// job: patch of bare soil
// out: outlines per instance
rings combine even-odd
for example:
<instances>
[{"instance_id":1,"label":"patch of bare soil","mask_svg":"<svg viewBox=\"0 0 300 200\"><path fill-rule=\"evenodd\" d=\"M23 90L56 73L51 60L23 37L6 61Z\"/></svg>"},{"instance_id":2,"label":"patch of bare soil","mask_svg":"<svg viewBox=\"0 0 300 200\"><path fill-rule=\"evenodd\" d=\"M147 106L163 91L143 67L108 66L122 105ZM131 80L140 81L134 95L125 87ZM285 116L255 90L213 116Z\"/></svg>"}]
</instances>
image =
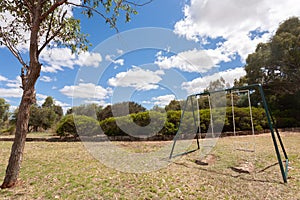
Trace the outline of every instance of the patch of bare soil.
<instances>
[{"instance_id":1,"label":"patch of bare soil","mask_svg":"<svg viewBox=\"0 0 300 200\"><path fill-rule=\"evenodd\" d=\"M196 160L195 163L199 165L212 165L214 164L216 160L216 156L214 154L210 154L208 155L202 159L200 160Z\"/></svg>"},{"instance_id":2,"label":"patch of bare soil","mask_svg":"<svg viewBox=\"0 0 300 200\"><path fill-rule=\"evenodd\" d=\"M233 167L230 168L234 171L240 173L245 173L249 174L253 173L255 168L253 164L254 163L248 162L243 162L245 163L241 163L237 166Z\"/></svg>"}]
</instances>

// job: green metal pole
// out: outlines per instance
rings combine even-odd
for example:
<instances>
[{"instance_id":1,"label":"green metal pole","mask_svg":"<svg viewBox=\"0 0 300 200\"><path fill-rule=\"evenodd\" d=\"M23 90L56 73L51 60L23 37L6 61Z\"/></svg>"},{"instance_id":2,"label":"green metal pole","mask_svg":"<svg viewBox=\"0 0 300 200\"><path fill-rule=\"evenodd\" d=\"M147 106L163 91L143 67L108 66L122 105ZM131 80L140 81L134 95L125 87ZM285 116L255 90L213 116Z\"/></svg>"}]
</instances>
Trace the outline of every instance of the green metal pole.
<instances>
[{"instance_id":1,"label":"green metal pole","mask_svg":"<svg viewBox=\"0 0 300 200\"><path fill-rule=\"evenodd\" d=\"M195 111L194 107L193 98L191 98L191 103L193 111L194 124L194 128L196 133L196 137L198 149L200 149L200 146L198 138L199 138L198 136L198 132L199 126L198 128L197 122L198 120L196 118ZM198 109L199 109L198 104L198 102L196 104L196 105L198 108L195 109L199 112ZM193 95L196 100L196 101L198 101L197 97L195 94L195 96Z\"/></svg>"},{"instance_id":2,"label":"green metal pole","mask_svg":"<svg viewBox=\"0 0 300 200\"><path fill-rule=\"evenodd\" d=\"M271 132L272 138L274 145L278 161L278 163L280 167L281 172L284 183L287 183L287 174L285 172L281 157L278 146L276 138L273 127L271 120L271 119L268 106L265 97L264 92L261 85L258 85L261 95L265 110L269 126Z\"/></svg>"},{"instance_id":3,"label":"green metal pole","mask_svg":"<svg viewBox=\"0 0 300 200\"><path fill-rule=\"evenodd\" d=\"M277 135L278 139L284 154L286 160L287 158L288 160L288 157L283 144L281 137L277 128L275 124L275 121L270 110L269 110L273 124L274 124L275 131Z\"/></svg>"}]
</instances>

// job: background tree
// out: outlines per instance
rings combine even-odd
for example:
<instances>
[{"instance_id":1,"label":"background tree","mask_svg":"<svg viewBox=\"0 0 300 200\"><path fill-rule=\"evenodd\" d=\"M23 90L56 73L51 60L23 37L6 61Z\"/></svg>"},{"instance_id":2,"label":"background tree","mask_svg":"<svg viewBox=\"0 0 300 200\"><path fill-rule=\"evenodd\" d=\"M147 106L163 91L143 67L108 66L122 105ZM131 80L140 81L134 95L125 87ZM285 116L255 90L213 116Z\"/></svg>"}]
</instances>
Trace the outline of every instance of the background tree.
<instances>
[{"instance_id":1,"label":"background tree","mask_svg":"<svg viewBox=\"0 0 300 200\"><path fill-rule=\"evenodd\" d=\"M300 22L299 18L293 17L283 22L279 27L275 34L268 43L262 43L258 45L255 52L249 55L246 60L246 64L245 68L246 72L246 77L248 84L260 83L264 85L272 93L278 95L290 93L294 93L300 89L300 38Z\"/></svg>"},{"instance_id":2,"label":"background tree","mask_svg":"<svg viewBox=\"0 0 300 200\"><path fill-rule=\"evenodd\" d=\"M54 101L52 97L47 97L41 107L36 104L31 105L30 112L30 116L28 124L28 132L33 132L31 131L37 132L42 129L42 130L46 130L50 128L57 122L60 120L63 114L63 111L61 106L57 105L54 104ZM17 108L12 116L11 122L17 123L16 122L16 121L18 113L18 109Z\"/></svg>"},{"instance_id":3,"label":"background tree","mask_svg":"<svg viewBox=\"0 0 300 200\"><path fill-rule=\"evenodd\" d=\"M212 92L213 91L221 90L227 88L228 88L231 86L227 83L226 83L224 78L223 77L219 77L221 78L214 81L211 81L209 84L209 85L204 91Z\"/></svg>"},{"instance_id":4,"label":"background tree","mask_svg":"<svg viewBox=\"0 0 300 200\"><path fill-rule=\"evenodd\" d=\"M5 123L8 119L9 115L9 109L10 105L4 100L6 99L0 98L0 128L4 125L4 121Z\"/></svg>"},{"instance_id":5,"label":"background tree","mask_svg":"<svg viewBox=\"0 0 300 200\"><path fill-rule=\"evenodd\" d=\"M48 108L52 108L54 105L54 101L52 97L50 96L46 97L46 98L43 104L42 105L43 108L47 107Z\"/></svg>"},{"instance_id":6,"label":"background tree","mask_svg":"<svg viewBox=\"0 0 300 200\"><path fill-rule=\"evenodd\" d=\"M34 105L31 106L30 113L30 117L28 125L28 132L35 131L35 132L39 131L39 128L41 128L44 130L46 130L50 128L54 125L56 121L59 121L59 117L52 108L46 107L39 107L39 106L34 104Z\"/></svg>"},{"instance_id":7,"label":"background tree","mask_svg":"<svg viewBox=\"0 0 300 200\"><path fill-rule=\"evenodd\" d=\"M47 108L52 111L56 114L55 120L56 122L60 120L63 115L63 110L61 106L55 104L55 102L53 98L54 97L48 96L45 100L43 104L42 105L42 109L43 107L45 111L47 111L46 107Z\"/></svg>"},{"instance_id":8,"label":"background tree","mask_svg":"<svg viewBox=\"0 0 300 200\"><path fill-rule=\"evenodd\" d=\"M80 26L80 20L70 15L66 6L73 6L81 8L84 15L91 17L95 13L102 17L112 28L116 28L116 21L118 16L122 14L121 10L125 12L126 21L130 21L130 15L137 12L131 7L138 5L130 1L114 0L82 0L80 4L73 3L73 1L65 0L20 0L16 1L6 0L0 0L0 19L7 24L0 27L0 44L6 46L21 64L21 76L23 93L19 107L18 117L17 118L15 138L12 148L11 153L4 180L0 188L8 188L15 185L19 174L26 137L30 110L31 105L35 103L35 83L40 75L41 67L42 66L39 60L39 56L44 49L52 46L61 47L67 47L71 49L73 53L83 50L87 50L88 46L87 36L81 33ZM26 57L20 50L20 45L29 44L28 51ZM23 58L29 58L25 61Z\"/></svg>"},{"instance_id":9,"label":"background tree","mask_svg":"<svg viewBox=\"0 0 300 200\"><path fill-rule=\"evenodd\" d=\"M144 112L146 111L146 108L139 104L135 102L121 102L123 103L118 103L111 105L106 106L103 110L101 110L97 116L97 118L100 122L101 121L107 118L115 116L114 115L114 114L118 116L126 116L126 115L135 113Z\"/></svg>"},{"instance_id":10,"label":"background tree","mask_svg":"<svg viewBox=\"0 0 300 200\"><path fill-rule=\"evenodd\" d=\"M81 115L74 115L70 114L63 117L58 124L56 130L57 135L61 137L63 137L71 135L76 138L81 134L80 136L89 136L93 136L100 133L100 130L99 123L95 118L87 116Z\"/></svg>"},{"instance_id":11,"label":"background tree","mask_svg":"<svg viewBox=\"0 0 300 200\"><path fill-rule=\"evenodd\" d=\"M102 108L102 106L99 106L95 104L82 104L84 105L74 106L72 108L68 109L67 114L71 114L82 115L87 116L94 117L98 116L99 112L101 112Z\"/></svg>"},{"instance_id":12,"label":"background tree","mask_svg":"<svg viewBox=\"0 0 300 200\"><path fill-rule=\"evenodd\" d=\"M261 83L264 87L266 97L276 119L279 127L291 127L299 126L300 114L297 110L300 110L300 99L299 101L300 92L300 22L299 18L293 17L280 24L274 36L266 43L262 43L258 44L255 52L249 55L246 60L245 70L247 75L234 83L237 85L246 83L250 84ZM258 102L260 97L255 93L253 93L251 99L254 105Z\"/></svg>"},{"instance_id":13,"label":"background tree","mask_svg":"<svg viewBox=\"0 0 300 200\"><path fill-rule=\"evenodd\" d=\"M157 105L154 105L152 109L150 110L152 111L161 112L159 113L164 113L166 111L165 108L161 107Z\"/></svg>"},{"instance_id":14,"label":"background tree","mask_svg":"<svg viewBox=\"0 0 300 200\"><path fill-rule=\"evenodd\" d=\"M113 117L112 111L111 109L111 105L109 105L107 106L98 113L97 116L98 121L101 121L107 118Z\"/></svg>"},{"instance_id":15,"label":"background tree","mask_svg":"<svg viewBox=\"0 0 300 200\"><path fill-rule=\"evenodd\" d=\"M165 106L165 110L168 111L172 110L174 111L178 111L182 109L183 109L183 101L173 100L171 100L169 104Z\"/></svg>"}]
</instances>

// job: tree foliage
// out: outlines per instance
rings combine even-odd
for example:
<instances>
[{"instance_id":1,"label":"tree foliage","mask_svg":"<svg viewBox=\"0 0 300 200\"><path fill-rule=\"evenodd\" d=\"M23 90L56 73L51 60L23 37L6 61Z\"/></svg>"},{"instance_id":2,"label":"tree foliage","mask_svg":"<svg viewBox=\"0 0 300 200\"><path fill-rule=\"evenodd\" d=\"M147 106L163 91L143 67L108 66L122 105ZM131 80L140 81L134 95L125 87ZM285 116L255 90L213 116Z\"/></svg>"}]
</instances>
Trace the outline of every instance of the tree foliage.
<instances>
[{"instance_id":1,"label":"tree foliage","mask_svg":"<svg viewBox=\"0 0 300 200\"><path fill-rule=\"evenodd\" d=\"M266 86L272 93L280 95L283 94L294 93L300 89L300 38L300 22L299 18L294 17L285 21L281 24L277 30L275 35L271 38L269 42L265 43L260 43L257 47L255 52L249 55L246 61L245 69L247 74L246 77L248 84L260 83Z\"/></svg>"},{"instance_id":2,"label":"tree foliage","mask_svg":"<svg viewBox=\"0 0 300 200\"><path fill-rule=\"evenodd\" d=\"M109 118L115 116L125 116L129 114L143 112L147 111L146 110L146 108L139 104L135 102L131 102L125 102L113 104L112 106L110 105L107 106L97 114L97 119L100 121L105 120L103 119Z\"/></svg>"},{"instance_id":3,"label":"tree foliage","mask_svg":"<svg viewBox=\"0 0 300 200\"><path fill-rule=\"evenodd\" d=\"M28 132L30 132L35 131L36 133L40 129L46 130L52 127L55 123L59 121L63 114L63 112L61 106L55 105L52 97L48 96L45 100L41 107L36 104L32 105L30 109L30 117L28 125Z\"/></svg>"},{"instance_id":4,"label":"tree foliage","mask_svg":"<svg viewBox=\"0 0 300 200\"><path fill-rule=\"evenodd\" d=\"M67 114L83 115L87 116L94 117L94 118L99 115L99 114L102 110L103 107L95 104L84 104L77 106L73 106L73 107L67 110Z\"/></svg>"},{"instance_id":5,"label":"tree foliage","mask_svg":"<svg viewBox=\"0 0 300 200\"><path fill-rule=\"evenodd\" d=\"M83 136L95 135L100 133L100 128L99 124L97 120L91 117L80 115L74 115L70 114L63 117L58 124L56 130L57 135L63 137L71 135L71 136L76 137Z\"/></svg>"},{"instance_id":6,"label":"tree foliage","mask_svg":"<svg viewBox=\"0 0 300 200\"><path fill-rule=\"evenodd\" d=\"M3 126L4 122L6 122L8 120L9 116L9 109L10 105L4 100L6 99L0 98L0 127Z\"/></svg>"},{"instance_id":7,"label":"tree foliage","mask_svg":"<svg viewBox=\"0 0 300 200\"><path fill-rule=\"evenodd\" d=\"M210 81L209 85L204 91L210 92L215 91L222 90L229 87L230 85L227 83L226 83L224 78L222 77L220 77L220 78L214 81Z\"/></svg>"},{"instance_id":8,"label":"tree foliage","mask_svg":"<svg viewBox=\"0 0 300 200\"><path fill-rule=\"evenodd\" d=\"M12 187L16 184L22 160L23 150L25 145L31 105L35 104L35 85L40 75L42 65L40 61L41 52L47 48L60 47L66 47L71 49L73 53L87 50L89 45L87 39L87 35L81 32L80 23L79 19L74 18L71 11L74 7L81 8L84 15L90 17L96 14L102 17L111 27L116 28L116 24L117 18L123 13L125 16L125 21L130 21L130 14L136 14L134 7L139 5L133 2L120 0L81 0L78 4L73 1L69 0L0 0L0 18L1 22L0 33L0 45L5 45L21 64L21 80L23 92L20 104L16 125L15 139L13 145L4 181L0 188L7 188Z\"/></svg>"},{"instance_id":9,"label":"tree foliage","mask_svg":"<svg viewBox=\"0 0 300 200\"><path fill-rule=\"evenodd\" d=\"M182 112L178 111L171 110L167 112L167 116L159 112L149 111L155 113L151 113L154 118L164 121L164 126L159 130L155 129L157 124L152 124L146 129L148 133L155 135L175 135L180 127L181 133L187 133L194 134L197 132L194 128L194 116L192 111L186 111L183 117L181 116ZM130 134L131 135L136 135L132 133L137 130L132 130L128 132L125 132L118 126L116 121L123 126L127 124L130 126L131 122L130 122L128 117L123 116L121 117L111 117L104 120L99 123L104 133L108 136L118 136ZM250 112L248 107L235 107L235 122L237 131L251 131L251 123ZM227 107L225 111L226 115L219 114L215 113L213 120L214 120L214 126L217 126L218 122L225 126L223 126L222 132L233 132L233 124L232 111L231 107ZM253 118L253 122L255 131L260 131L268 128L268 123L265 114L265 110L262 108L252 108ZM209 129L211 124L210 113L210 109L199 109L201 132L206 134ZM150 121L148 112L140 112L142 113L132 114L130 116L136 124L142 127L149 124L149 120ZM154 133L150 131L157 131ZM126 130L130 130L130 127L129 128Z\"/></svg>"},{"instance_id":10,"label":"tree foliage","mask_svg":"<svg viewBox=\"0 0 300 200\"><path fill-rule=\"evenodd\" d=\"M171 100L169 104L166 106L165 105L165 110L168 111L172 110L176 111L184 109L182 108L183 104L183 101L173 100Z\"/></svg>"},{"instance_id":11,"label":"tree foliage","mask_svg":"<svg viewBox=\"0 0 300 200\"><path fill-rule=\"evenodd\" d=\"M30 117L28 125L28 132L30 132L35 131L35 132L39 131L39 128L41 128L44 130L46 130L50 128L54 125L57 120L58 116L56 114L53 109L46 107L40 107L36 105L32 105L30 111Z\"/></svg>"},{"instance_id":12,"label":"tree foliage","mask_svg":"<svg viewBox=\"0 0 300 200\"><path fill-rule=\"evenodd\" d=\"M268 103L270 106L276 119L277 125L279 127L294 127L299 126L300 113L296 111L300 110L300 102L299 98L300 92L300 84L299 86L300 78L300 19L296 17L292 17L280 24L274 36L267 42L258 44L254 53L250 54L246 60L245 71L246 69L246 76L239 79L240 80L235 80L235 86L241 86L245 84L254 84L259 83L263 85ZM261 96L254 92L251 96L252 105L258 105Z\"/></svg>"}]
</instances>

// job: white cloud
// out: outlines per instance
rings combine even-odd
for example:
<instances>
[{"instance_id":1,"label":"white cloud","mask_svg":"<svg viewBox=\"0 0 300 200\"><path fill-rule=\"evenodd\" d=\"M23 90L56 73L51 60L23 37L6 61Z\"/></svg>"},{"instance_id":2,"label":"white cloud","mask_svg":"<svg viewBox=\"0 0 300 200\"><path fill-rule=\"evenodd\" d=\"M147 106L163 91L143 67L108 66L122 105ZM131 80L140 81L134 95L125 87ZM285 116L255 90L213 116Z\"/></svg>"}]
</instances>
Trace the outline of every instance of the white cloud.
<instances>
[{"instance_id":1,"label":"white cloud","mask_svg":"<svg viewBox=\"0 0 300 200\"><path fill-rule=\"evenodd\" d=\"M21 85L22 87L21 77L19 76L17 76L15 80L7 80L6 86L10 88L20 88Z\"/></svg>"},{"instance_id":2,"label":"white cloud","mask_svg":"<svg viewBox=\"0 0 300 200\"><path fill-rule=\"evenodd\" d=\"M23 90L20 88L21 84L21 79L18 75L15 80L10 80L5 77L1 76L0 77L1 81L5 83L6 88L0 88L0 91L1 97L8 98L18 98L22 96L22 94Z\"/></svg>"},{"instance_id":3,"label":"white cloud","mask_svg":"<svg viewBox=\"0 0 300 200\"><path fill-rule=\"evenodd\" d=\"M65 86L59 91L63 94L69 97L78 98L86 98L91 99L102 100L108 98L109 96L112 92L110 88L106 88L106 89L100 86L98 86L92 83L79 83L79 85Z\"/></svg>"},{"instance_id":4,"label":"white cloud","mask_svg":"<svg viewBox=\"0 0 300 200\"><path fill-rule=\"evenodd\" d=\"M115 60L113 59L114 55L107 55L105 56L105 60L106 60L115 64L117 64L123 66L124 64L124 59L119 59Z\"/></svg>"},{"instance_id":5,"label":"white cloud","mask_svg":"<svg viewBox=\"0 0 300 200\"><path fill-rule=\"evenodd\" d=\"M54 64L50 66L42 66L41 71L47 73L47 72L50 73L57 73L59 71L63 71L63 68L61 66L55 65Z\"/></svg>"},{"instance_id":6,"label":"white cloud","mask_svg":"<svg viewBox=\"0 0 300 200\"><path fill-rule=\"evenodd\" d=\"M175 32L180 35L184 35L189 39L198 41L206 37L214 38L221 37L227 40L220 45L222 49L230 54L236 52L241 56L243 61L244 61L248 54L254 51L256 46L260 42L266 42L278 27L279 23L292 16L299 16L300 12L300 8L297 0L287 0L283 1L279 0L252 0L248 1L232 0L191 0L189 5L186 5L184 10L185 18L175 24ZM258 30L265 33L253 39L249 38L249 33L254 30Z\"/></svg>"},{"instance_id":7,"label":"white cloud","mask_svg":"<svg viewBox=\"0 0 300 200\"><path fill-rule=\"evenodd\" d=\"M52 80L52 78L47 76L42 76L40 79L41 81L46 82L51 82Z\"/></svg>"},{"instance_id":8,"label":"white cloud","mask_svg":"<svg viewBox=\"0 0 300 200\"><path fill-rule=\"evenodd\" d=\"M73 69L73 68L75 57L74 53L73 55L70 49L66 48L56 48L52 49L46 49L41 53L40 57L41 61L46 63L51 66L42 67L42 71L44 71L46 67L47 71L48 72L57 72L58 70L63 71L63 68L61 67L67 67Z\"/></svg>"},{"instance_id":9,"label":"white cloud","mask_svg":"<svg viewBox=\"0 0 300 200\"><path fill-rule=\"evenodd\" d=\"M36 98L43 100L44 100L49 96L42 94L36 94Z\"/></svg>"},{"instance_id":10,"label":"white cloud","mask_svg":"<svg viewBox=\"0 0 300 200\"><path fill-rule=\"evenodd\" d=\"M0 91L1 97L10 98L10 97L14 98L18 98L22 96L22 89L20 88L8 88L10 89L4 88L0 88Z\"/></svg>"},{"instance_id":11,"label":"white cloud","mask_svg":"<svg viewBox=\"0 0 300 200\"><path fill-rule=\"evenodd\" d=\"M17 106L10 105L9 110L10 113L14 113L14 111L19 107Z\"/></svg>"},{"instance_id":12,"label":"white cloud","mask_svg":"<svg viewBox=\"0 0 300 200\"><path fill-rule=\"evenodd\" d=\"M0 81L6 81L9 80L5 77L1 75L0 76Z\"/></svg>"},{"instance_id":13,"label":"white cloud","mask_svg":"<svg viewBox=\"0 0 300 200\"><path fill-rule=\"evenodd\" d=\"M100 54L98 53L82 52L84 53L82 53L78 55L78 60L74 63L80 66L85 66L98 67L100 62L102 61L102 58Z\"/></svg>"},{"instance_id":14,"label":"white cloud","mask_svg":"<svg viewBox=\"0 0 300 200\"><path fill-rule=\"evenodd\" d=\"M119 49L117 49L117 53L120 55L121 55L125 52L123 50Z\"/></svg>"},{"instance_id":15,"label":"white cloud","mask_svg":"<svg viewBox=\"0 0 300 200\"><path fill-rule=\"evenodd\" d=\"M243 76L246 75L245 69L241 67L239 68L232 69L225 71L224 71L207 76L199 78L197 78L189 82L186 82L182 83L182 88L186 90L188 93L189 94L199 93L201 92L208 87L210 82L215 81L220 78L223 77L226 83L229 83L233 87L234 79L238 79Z\"/></svg>"},{"instance_id":16,"label":"white cloud","mask_svg":"<svg viewBox=\"0 0 300 200\"><path fill-rule=\"evenodd\" d=\"M98 67L100 62L102 61L102 56L98 53L83 52L78 55L72 54L71 50L67 48L55 48L51 49L46 49L41 53L40 58L43 64L42 68L43 73L44 72L55 73L59 71L64 71L63 67L66 67L72 69L73 69L75 64L76 65L83 67Z\"/></svg>"},{"instance_id":17,"label":"white cloud","mask_svg":"<svg viewBox=\"0 0 300 200\"><path fill-rule=\"evenodd\" d=\"M59 101L55 99L54 100L55 105L57 105L63 107L63 108L70 107L70 104Z\"/></svg>"},{"instance_id":18,"label":"white cloud","mask_svg":"<svg viewBox=\"0 0 300 200\"><path fill-rule=\"evenodd\" d=\"M196 72L200 73L202 72L206 72L212 68L218 66L216 65L223 61L227 62L231 61L230 54L229 54L225 52L220 48L216 48L216 49L199 50L195 49L178 53L179 54L169 57L167 57L163 56L161 52L156 55L157 56L157 60L155 62L160 68L164 69L177 68L183 71L190 72Z\"/></svg>"},{"instance_id":19,"label":"white cloud","mask_svg":"<svg viewBox=\"0 0 300 200\"><path fill-rule=\"evenodd\" d=\"M147 90L156 89L160 86L156 85L162 80L161 76L165 73L161 70L153 71L146 69L146 70L139 67L133 66L133 68L126 72L122 72L117 74L115 77L111 78L107 81L110 86L119 87L132 87L136 89L137 90L142 90L146 91Z\"/></svg>"},{"instance_id":20,"label":"white cloud","mask_svg":"<svg viewBox=\"0 0 300 200\"><path fill-rule=\"evenodd\" d=\"M104 107L105 107L110 104L108 104L108 103L103 100L85 100L84 103L89 104L93 104L100 105Z\"/></svg>"},{"instance_id":21,"label":"white cloud","mask_svg":"<svg viewBox=\"0 0 300 200\"><path fill-rule=\"evenodd\" d=\"M140 102L143 104L152 104L152 102L150 101L145 101L147 100Z\"/></svg>"},{"instance_id":22,"label":"white cloud","mask_svg":"<svg viewBox=\"0 0 300 200\"><path fill-rule=\"evenodd\" d=\"M42 105L45 101L45 99L49 96L41 94L36 94L37 103L38 105Z\"/></svg>"},{"instance_id":23,"label":"white cloud","mask_svg":"<svg viewBox=\"0 0 300 200\"><path fill-rule=\"evenodd\" d=\"M154 104L162 107L167 105L171 102L170 101L175 99L175 95L162 95L164 96L154 97L153 96L152 101L154 101Z\"/></svg>"}]
</instances>

